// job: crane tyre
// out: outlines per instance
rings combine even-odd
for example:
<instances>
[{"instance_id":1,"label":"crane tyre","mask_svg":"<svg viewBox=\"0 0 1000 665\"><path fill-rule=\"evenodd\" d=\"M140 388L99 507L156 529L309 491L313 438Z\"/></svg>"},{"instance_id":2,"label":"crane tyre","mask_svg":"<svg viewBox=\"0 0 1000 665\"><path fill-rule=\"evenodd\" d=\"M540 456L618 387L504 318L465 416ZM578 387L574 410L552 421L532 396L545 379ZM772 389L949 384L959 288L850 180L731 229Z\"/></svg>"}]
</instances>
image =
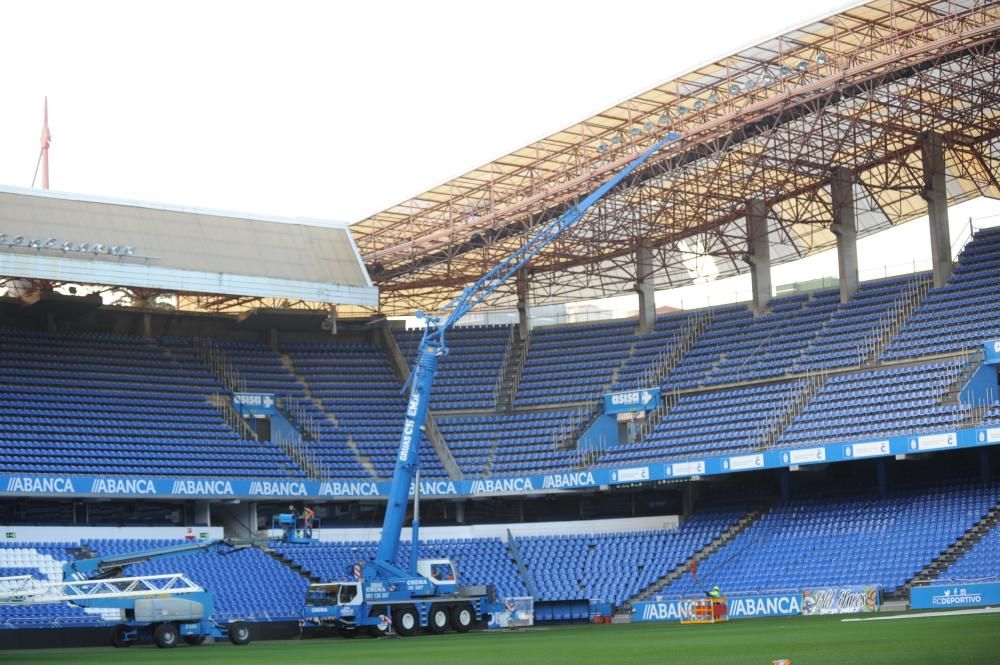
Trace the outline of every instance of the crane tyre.
<instances>
[{"instance_id":1,"label":"crane tyre","mask_svg":"<svg viewBox=\"0 0 1000 665\"><path fill-rule=\"evenodd\" d=\"M175 647L179 639L179 634L177 628L171 623L164 623L157 625L153 633L153 640L157 647L166 649Z\"/></svg>"}]
</instances>

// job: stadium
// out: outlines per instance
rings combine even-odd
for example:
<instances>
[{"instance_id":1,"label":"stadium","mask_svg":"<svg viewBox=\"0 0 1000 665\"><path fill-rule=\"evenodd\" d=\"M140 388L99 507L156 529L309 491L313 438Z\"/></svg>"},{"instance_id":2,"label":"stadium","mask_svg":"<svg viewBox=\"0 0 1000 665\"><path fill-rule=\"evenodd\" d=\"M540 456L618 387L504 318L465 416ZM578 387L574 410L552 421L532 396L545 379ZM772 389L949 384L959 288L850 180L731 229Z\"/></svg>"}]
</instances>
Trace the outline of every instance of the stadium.
<instances>
[{"instance_id":1,"label":"stadium","mask_svg":"<svg viewBox=\"0 0 1000 665\"><path fill-rule=\"evenodd\" d=\"M0 662L472 663L996 663L1000 655L1000 459L1000 215L964 218L1000 198L1000 2L873 0L719 58L353 224L173 206L48 190L0 187ZM905 232L927 261L903 253Z\"/></svg>"}]
</instances>

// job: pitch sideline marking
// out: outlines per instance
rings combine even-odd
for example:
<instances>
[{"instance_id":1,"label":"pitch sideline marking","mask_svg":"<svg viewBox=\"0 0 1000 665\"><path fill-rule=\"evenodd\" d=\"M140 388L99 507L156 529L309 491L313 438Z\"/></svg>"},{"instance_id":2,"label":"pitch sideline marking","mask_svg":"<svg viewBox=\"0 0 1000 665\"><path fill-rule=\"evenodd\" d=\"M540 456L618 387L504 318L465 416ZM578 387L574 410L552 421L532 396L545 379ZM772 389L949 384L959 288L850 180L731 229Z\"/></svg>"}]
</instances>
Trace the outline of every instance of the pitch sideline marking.
<instances>
[{"instance_id":1,"label":"pitch sideline marking","mask_svg":"<svg viewBox=\"0 0 1000 665\"><path fill-rule=\"evenodd\" d=\"M970 609L920 613L864 618L848 618L840 620L843 622L854 622L903 619L911 619L927 617L955 616L960 615L995 613L1000 613L1000 608L988 607L978 609Z\"/></svg>"}]
</instances>

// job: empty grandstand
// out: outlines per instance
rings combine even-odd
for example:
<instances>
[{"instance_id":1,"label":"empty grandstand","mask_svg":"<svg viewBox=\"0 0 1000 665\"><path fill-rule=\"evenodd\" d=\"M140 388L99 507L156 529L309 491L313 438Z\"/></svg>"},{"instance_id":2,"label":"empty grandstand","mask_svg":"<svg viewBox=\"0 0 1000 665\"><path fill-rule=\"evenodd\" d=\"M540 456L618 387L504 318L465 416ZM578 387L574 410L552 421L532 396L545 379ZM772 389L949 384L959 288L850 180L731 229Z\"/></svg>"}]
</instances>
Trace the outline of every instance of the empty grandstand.
<instances>
[{"instance_id":1,"label":"empty grandstand","mask_svg":"<svg viewBox=\"0 0 1000 665\"><path fill-rule=\"evenodd\" d=\"M996 168L1000 132L993 83L1000 74L1000 11L995 3L872 1L710 64L395 207L346 227L7 188L0 195L0 443L0 577L59 582L66 564L173 544L231 539L238 550L134 563L123 570L134 577L179 572L215 594L215 617L251 622L259 635L300 635L308 586L357 581L382 549L381 519L394 509L425 527L419 547L404 539L394 556L400 567L419 556L453 560L461 587L494 586L502 602L531 598L537 622L691 618L691 602L716 586L730 599L792 598L795 613L904 607L913 590L948 582L1000 585L996 563L1000 501L1000 227L978 220L958 235L948 208L977 197L1000 197ZM568 211L581 215L575 226L543 246L486 303L516 323L439 328L443 349L426 419L408 430L420 405L406 394L422 360L422 322L469 293L461 291ZM69 602L27 604L0 578L0 644L15 644L19 630L74 630L77 643L110 632L116 617ZM932 262L863 280L858 241L926 216ZM690 262L711 261L717 280L750 276L741 297L690 308L657 307L675 286L712 287ZM839 269L781 289L772 283L772 266L836 248ZM62 239L82 228L159 254L61 249ZM424 439L410 493L420 497L419 511L390 494L415 432ZM592 209L579 210L580 197L660 141L664 144ZM532 312L569 303L600 315L556 324ZM840 597L863 597L861 605L829 606ZM251 229L274 246L240 240ZM627 308L599 300L629 294Z\"/></svg>"}]
</instances>

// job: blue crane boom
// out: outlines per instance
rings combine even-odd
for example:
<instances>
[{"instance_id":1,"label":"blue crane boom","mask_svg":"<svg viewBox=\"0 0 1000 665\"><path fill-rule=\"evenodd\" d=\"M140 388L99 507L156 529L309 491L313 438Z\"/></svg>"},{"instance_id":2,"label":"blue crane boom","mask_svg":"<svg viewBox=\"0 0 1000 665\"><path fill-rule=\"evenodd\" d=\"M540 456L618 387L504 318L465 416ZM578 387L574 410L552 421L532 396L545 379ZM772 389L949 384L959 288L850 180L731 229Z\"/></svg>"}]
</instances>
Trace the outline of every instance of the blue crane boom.
<instances>
[{"instance_id":1,"label":"blue crane boom","mask_svg":"<svg viewBox=\"0 0 1000 665\"><path fill-rule=\"evenodd\" d=\"M419 450L423 436L423 427L429 406L432 384L440 358L447 355L446 332L467 313L487 298L543 249L580 220L589 208L601 199L665 145L679 138L678 134L671 132L586 197L528 239L525 244L471 285L432 316L418 311L416 316L424 321L424 332L418 348L417 360L408 380L410 391L399 448L385 514L380 542L373 564L375 570L367 570L364 577L401 578L415 575L415 555L411 561L409 571L403 571L395 563L410 491L419 465ZM414 533L413 550L419 546ZM418 528L414 519L414 532Z\"/></svg>"}]
</instances>

